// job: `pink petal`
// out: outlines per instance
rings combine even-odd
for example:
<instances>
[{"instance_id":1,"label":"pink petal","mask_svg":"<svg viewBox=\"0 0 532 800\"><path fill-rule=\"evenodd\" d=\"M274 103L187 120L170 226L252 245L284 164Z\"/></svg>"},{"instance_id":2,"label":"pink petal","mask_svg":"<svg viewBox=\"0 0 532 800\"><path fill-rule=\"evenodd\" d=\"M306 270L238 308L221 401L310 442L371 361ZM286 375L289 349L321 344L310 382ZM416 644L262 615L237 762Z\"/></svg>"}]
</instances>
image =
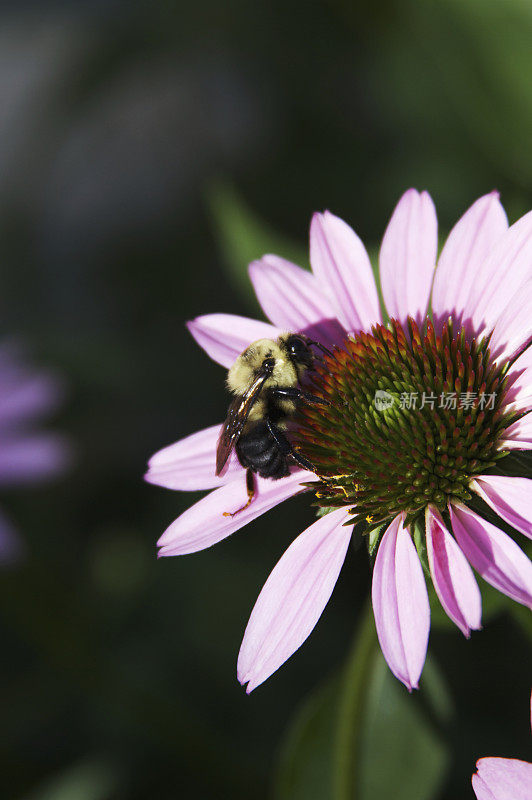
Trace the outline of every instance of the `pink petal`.
<instances>
[{"instance_id":1,"label":"pink petal","mask_svg":"<svg viewBox=\"0 0 532 800\"><path fill-rule=\"evenodd\" d=\"M506 397L505 405L511 406L513 410L524 413L532 410L532 369L525 369L520 375L513 379L513 382L509 387ZM509 383L512 379L511 375L509 376Z\"/></svg>"},{"instance_id":2,"label":"pink petal","mask_svg":"<svg viewBox=\"0 0 532 800\"><path fill-rule=\"evenodd\" d=\"M0 485L4 487L39 483L45 480L54 478L70 466L72 461L72 447L67 438L60 435L47 433L37 434L32 433L10 439L3 439L0 443Z\"/></svg>"},{"instance_id":3,"label":"pink petal","mask_svg":"<svg viewBox=\"0 0 532 800\"><path fill-rule=\"evenodd\" d=\"M470 304L474 326L479 331L491 329L510 302L517 289L532 277L532 212L529 212L508 229L491 252L490 256L484 261L471 291Z\"/></svg>"},{"instance_id":4,"label":"pink petal","mask_svg":"<svg viewBox=\"0 0 532 800\"><path fill-rule=\"evenodd\" d=\"M517 410L524 411L532 410L532 346L529 347L514 361L508 374L508 392L506 400L507 404L512 404Z\"/></svg>"},{"instance_id":5,"label":"pink petal","mask_svg":"<svg viewBox=\"0 0 532 800\"><path fill-rule=\"evenodd\" d=\"M445 527L443 520L437 509L433 509L429 506L426 511L426 534L427 552L430 570L435 590L446 613L469 639L471 629L479 629L481 625L481 596L473 573L464 555L454 539Z\"/></svg>"},{"instance_id":6,"label":"pink petal","mask_svg":"<svg viewBox=\"0 0 532 800\"><path fill-rule=\"evenodd\" d=\"M454 535L463 552L476 571L489 583L500 591L518 602L532 607L532 563L511 537L461 504L454 504L449 507Z\"/></svg>"},{"instance_id":7,"label":"pink petal","mask_svg":"<svg viewBox=\"0 0 532 800\"><path fill-rule=\"evenodd\" d=\"M472 785L478 800L532 800L532 764L515 759L488 757L477 760L477 774L472 775Z\"/></svg>"},{"instance_id":8,"label":"pink petal","mask_svg":"<svg viewBox=\"0 0 532 800\"><path fill-rule=\"evenodd\" d=\"M404 324L409 315L415 318L419 323L426 314L437 256L437 219L433 201L427 192L418 193L415 189L409 189L400 199L393 213L384 235L379 258L381 282L384 301L389 315Z\"/></svg>"},{"instance_id":9,"label":"pink petal","mask_svg":"<svg viewBox=\"0 0 532 800\"><path fill-rule=\"evenodd\" d=\"M248 693L262 683L286 661L303 643L316 625L332 593L345 558L353 527L342 525L350 518L346 509L339 509L320 518L295 539L278 562L268 578L256 602L247 626L239 654L237 671L240 684L247 684Z\"/></svg>"},{"instance_id":10,"label":"pink petal","mask_svg":"<svg viewBox=\"0 0 532 800\"><path fill-rule=\"evenodd\" d=\"M517 290L506 308L499 317L495 325L490 342L491 355L501 364L515 356L532 338L532 281L528 281Z\"/></svg>"},{"instance_id":11,"label":"pink petal","mask_svg":"<svg viewBox=\"0 0 532 800\"><path fill-rule=\"evenodd\" d=\"M472 786L476 796L478 800L498 800L486 784L475 774L472 777Z\"/></svg>"},{"instance_id":12,"label":"pink petal","mask_svg":"<svg viewBox=\"0 0 532 800\"><path fill-rule=\"evenodd\" d=\"M510 375L519 374L524 370L532 367L532 346L527 349L516 359L511 368Z\"/></svg>"},{"instance_id":13,"label":"pink petal","mask_svg":"<svg viewBox=\"0 0 532 800\"><path fill-rule=\"evenodd\" d=\"M282 331L270 324L230 314L209 314L197 318L187 323L187 327L196 341L207 353L213 360L225 367L229 368L240 354L253 342L262 338L276 339Z\"/></svg>"},{"instance_id":14,"label":"pink petal","mask_svg":"<svg viewBox=\"0 0 532 800\"><path fill-rule=\"evenodd\" d=\"M379 546L374 570L372 588L372 600L377 632L383 654L392 672L410 690L417 687L425 659L430 625L430 608L422 569L416 550L409 533L403 526L402 520L399 515L392 522L386 531Z\"/></svg>"},{"instance_id":15,"label":"pink petal","mask_svg":"<svg viewBox=\"0 0 532 800\"><path fill-rule=\"evenodd\" d=\"M532 449L532 413L528 413L503 431L504 438L501 442L500 447L504 450L528 450Z\"/></svg>"},{"instance_id":16,"label":"pink petal","mask_svg":"<svg viewBox=\"0 0 532 800\"><path fill-rule=\"evenodd\" d=\"M530 538L532 538L532 480L518 477L484 475L471 482L471 488L479 494L482 498L504 521Z\"/></svg>"},{"instance_id":17,"label":"pink petal","mask_svg":"<svg viewBox=\"0 0 532 800\"><path fill-rule=\"evenodd\" d=\"M369 258L362 242L353 230L343 220L326 210L323 214L313 214L310 230L310 259L313 271L324 292L329 296L337 318L347 331L369 330L372 324L381 321L381 316L378 295Z\"/></svg>"},{"instance_id":18,"label":"pink petal","mask_svg":"<svg viewBox=\"0 0 532 800\"><path fill-rule=\"evenodd\" d=\"M285 330L292 331L300 331L325 319L332 319L336 316L331 303L313 274L275 255L266 255L261 259L250 264L249 270L250 278L264 313L274 324Z\"/></svg>"},{"instance_id":19,"label":"pink petal","mask_svg":"<svg viewBox=\"0 0 532 800\"><path fill-rule=\"evenodd\" d=\"M472 287L483 264L497 240L504 234L508 227L505 211L499 201L498 192L492 192L477 200L458 221L450 233L441 252L435 275L432 296L432 311L437 329L451 314L455 320L471 317L472 310L468 302Z\"/></svg>"},{"instance_id":20,"label":"pink petal","mask_svg":"<svg viewBox=\"0 0 532 800\"><path fill-rule=\"evenodd\" d=\"M209 489L228 483L244 472L234 452L231 455L227 467L221 476L215 476L216 449L221 425L215 425L184 438L160 450L151 457L148 463L148 470L144 477L147 482L170 489L191 491Z\"/></svg>"},{"instance_id":21,"label":"pink petal","mask_svg":"<svg viewBox=\"0 0 532 800\"><path fill-rule=\"evenodd\" d=\"M241 479L236 479L212 492L188 509L170 525L158 541L159 556L170 556L187 554L208 548L225 538L289 497L305 490L300 484L315 477L312 473L301 470L297 470L288 477L276 480L256 478L256 495L249 507L232 517L223 516L224 512L234 512L245 503L247 498L244 472Z\"/></svg>"}]
</instances>

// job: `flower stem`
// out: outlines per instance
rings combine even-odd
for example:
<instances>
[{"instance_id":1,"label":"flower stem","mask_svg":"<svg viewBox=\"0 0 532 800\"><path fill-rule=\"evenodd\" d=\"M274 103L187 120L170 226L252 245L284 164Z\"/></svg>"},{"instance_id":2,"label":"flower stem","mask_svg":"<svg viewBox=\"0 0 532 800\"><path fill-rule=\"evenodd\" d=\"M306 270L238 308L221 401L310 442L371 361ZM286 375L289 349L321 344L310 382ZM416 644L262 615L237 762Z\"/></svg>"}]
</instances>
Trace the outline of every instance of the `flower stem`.
<instances>
[{"instance_id":1,"label":"flower stem","mask_svg":"<svg viewBox=\"0 0 532 800\"><path fill-rule=\"evenodd\" d=\"M335 740L334 773L333 800L356 800L358 791L356 765L363 724L369 673L378 644L371 603L368 599L364 608L344 671L339 701Z\"/></svg>"}]
</instances>

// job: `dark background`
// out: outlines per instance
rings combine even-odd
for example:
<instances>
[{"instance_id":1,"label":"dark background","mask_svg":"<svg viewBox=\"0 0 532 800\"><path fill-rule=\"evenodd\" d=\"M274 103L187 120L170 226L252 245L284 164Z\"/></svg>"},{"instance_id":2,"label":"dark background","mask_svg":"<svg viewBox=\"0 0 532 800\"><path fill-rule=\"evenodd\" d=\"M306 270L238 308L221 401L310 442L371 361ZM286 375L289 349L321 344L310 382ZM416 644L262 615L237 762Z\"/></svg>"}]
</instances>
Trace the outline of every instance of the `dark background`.
<instances>
[{"instance_id":1,"label":"dark background","mask_svg":"<svg viewBox=\"0 0 532 800\"><path fill-rule=\"evenodd\" d=\"M408 186L428 189L436 202L442 235L477 196L497 187L512 222L532 205L531 8L519 0L330 2L94 2L21 3L0 10L0 227L2 332L23 336L36 362L64 373L71 391L53 424L76 442L77 467L50 486L5 494L1 502L27 541L28 560L0 576L1 681L0 797L28 800L152 800L273 797L280 741L300 704L345 659L371 580L365 552L350 553L331 603L311 638L286 666L248 698L235 679L236 656L247 619L261 584L291 539L313 520L305 499L292 500L208 552L156 562L155 542L167 525L199 496L170 492L142 483L146 458L162 446L222 419L226 404L222 371L193 342L183 325L188 318L215 311L255 315L258 309L242 278L242 254L231 235L231 220L252 221L286 245L283 255L305 251L310 213L327 207L350 222L368 245L375 249L396 200ZM530 647L522 620L502 603L469 643L449 627L432 626L430 650L448 686L453 711L443 732L450 759L434 800L471 799L470 776L478 755L529 757L528 707Z\"/></svg>"}]
</instances>

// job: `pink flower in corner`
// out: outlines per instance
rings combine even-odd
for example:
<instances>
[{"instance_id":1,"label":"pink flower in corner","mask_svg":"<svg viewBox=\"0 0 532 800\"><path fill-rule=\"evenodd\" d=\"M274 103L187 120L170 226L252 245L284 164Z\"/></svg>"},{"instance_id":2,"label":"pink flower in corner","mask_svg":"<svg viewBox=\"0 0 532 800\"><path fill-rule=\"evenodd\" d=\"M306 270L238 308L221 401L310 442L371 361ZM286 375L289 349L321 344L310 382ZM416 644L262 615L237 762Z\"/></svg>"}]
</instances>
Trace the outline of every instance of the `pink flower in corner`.
<instances>
[{"instance_id":1,"label":"pink flower in corner","mask_svg":"<svg viewBox=\"0 0 532 800\"><path fill-rule=\"evenodd\" d=\"M532 763L516 759L493 757L485 757L478 760L476 766L477 771L472 777L472 784L477 800L532 800Z\"/></svg>"},{"instance_id":2,"label":"pink flower in corner","mask_svg":"<svg viewBox=\"0 0 532 800\"><path fill-rule=\"evenodd\" d=\"M486 581L521 604L532 606L532 564L513 538L483 516L487 506L514 529L532 539L532 481L523 475L511 478L504 474L504 460L511 451L532 449L532 328L532 211L509 228L496 192L478 199L453 228L437 261L437 219L430 195L410 189L400 199L384 235L380 253L380 287L391 323L384 323L368 254L359 238L347 224L329 212L313 215L310 231L311 273L270 254L250 265L250 277L260 303L272 324L224 314L207 315L188 323L192 335L213 359L227 369L253 340L277 337L283 330L302 331L333 348L333 353L313 374L313 390L329 400L330 406L302 407L291 436L317 472L294 469L288 477L273 481L259 478L257 496L248 508L232 518L222 514L241 506L245 496L244 472L233 452L225 474L215 477L215 455L219 424L170 445L151 458L146 478L150 483L177 490L214 490L175 520L158 541L161 557L195 552L219 542L277 504L314 485L324 514L291 543L264 585L247 626L238 661L238 676L249 692L269 677L303 643L317 622L333 590L354 531L378 544L371 591L379 642L392 672L410 689L417 687L424 663L430 626L429 602L421 560L425 560L439 600L448 615L466 636L481 626L481 599L473 569Z\"/></svg>"},{"instance_id":3,"label":"pink flower in corner","mask_svg":"<svg viewBox=\"0 0 532 800\"><path fill-rule=\"evenodd\" d=\"M55 410L63 394L62 384L57 378L48 373L29 368L19 348L12 344L5 344L0 347L0 485L5 488L33 485L52 478L65 469L71 458L71 448L65 437L55 433L42 432L37 427L43 418ZM0 564L10 563L19 557L22 546L20 538L11 523L2 515L0 519Z\"/></svg>"}]
</instances>

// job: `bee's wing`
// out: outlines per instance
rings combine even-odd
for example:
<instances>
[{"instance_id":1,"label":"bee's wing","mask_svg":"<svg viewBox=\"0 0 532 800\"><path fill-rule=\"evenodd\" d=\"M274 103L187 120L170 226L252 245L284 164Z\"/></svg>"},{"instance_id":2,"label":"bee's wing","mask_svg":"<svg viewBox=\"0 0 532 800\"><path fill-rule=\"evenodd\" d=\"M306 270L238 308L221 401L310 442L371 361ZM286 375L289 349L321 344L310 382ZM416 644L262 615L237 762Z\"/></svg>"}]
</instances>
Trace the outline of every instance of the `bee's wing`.
<instances>
[{"instance_id":1,"label":"bee's wing","mask_svg":"<svg viewBox=\"0 0 532 800\"><path fill-rule=\"evenodd\" d=\"M240 435L251 410L261 391L263 385L270 373L261 372L256 377L250 386L242 396L235 397L229 405L227 416L218 441L216 457L216 475L220 474L226 462Z\"/></svg>"}]
</instances>

